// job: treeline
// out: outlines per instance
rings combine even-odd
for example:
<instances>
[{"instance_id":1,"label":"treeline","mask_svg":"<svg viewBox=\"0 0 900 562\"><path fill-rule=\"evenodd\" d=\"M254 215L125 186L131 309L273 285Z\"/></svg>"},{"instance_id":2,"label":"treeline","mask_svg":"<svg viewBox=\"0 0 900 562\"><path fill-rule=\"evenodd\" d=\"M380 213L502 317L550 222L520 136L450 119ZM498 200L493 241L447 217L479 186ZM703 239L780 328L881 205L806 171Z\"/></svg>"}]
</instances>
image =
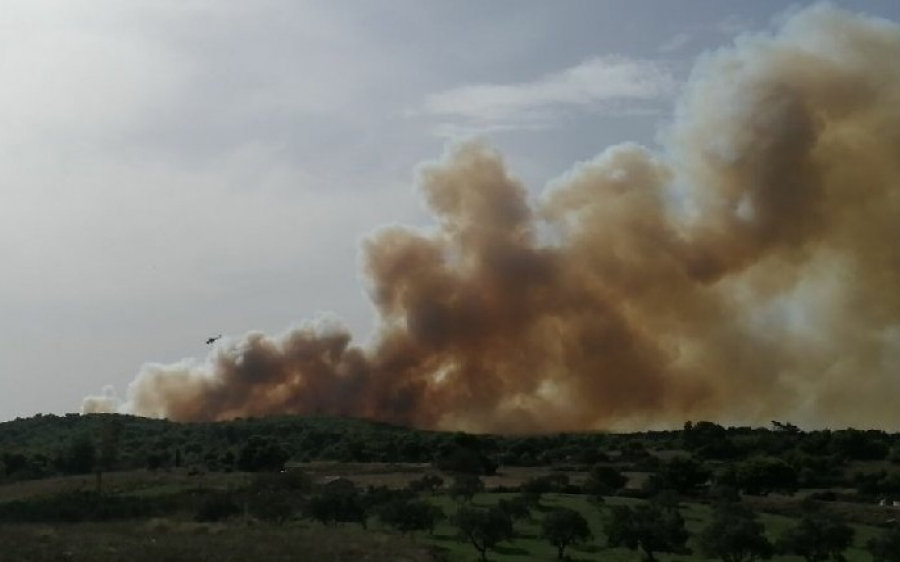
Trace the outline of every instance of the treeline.
<instances>
[{"instance_id":1,"label":"treeline","mask_svg":"<svg viewBox=\"0 0 900 562\"><path fill-rule=\"evenodd\" d=\"M418 430L348 418L300 417L278 417L211 423L180 423L121 415L42 415L0 424L0 480L10 481L113 470L184 468L206 471L262 471L279 469L287 462L332 461L342 462L429 463L443 470L490 474L499 466L545 466L579 471L605 462L624 470L656 473L655 481L666 478L665 452L676 451L700 469L697 480L715 473L716 479L752 494L801 488L823 488L852 485L865 495L900 494L900 476L892 470L848 474L847 467L855 461L888 461L900 465L900 436L882 431L849 429L803 432L791 424L774 422L772 428L726 427L710 422L687 423L682 430L644 432L627 434L587 433L528 436L476 435ZM681 466L676 473L691 474Z\"/></svg>"}]
</instances>

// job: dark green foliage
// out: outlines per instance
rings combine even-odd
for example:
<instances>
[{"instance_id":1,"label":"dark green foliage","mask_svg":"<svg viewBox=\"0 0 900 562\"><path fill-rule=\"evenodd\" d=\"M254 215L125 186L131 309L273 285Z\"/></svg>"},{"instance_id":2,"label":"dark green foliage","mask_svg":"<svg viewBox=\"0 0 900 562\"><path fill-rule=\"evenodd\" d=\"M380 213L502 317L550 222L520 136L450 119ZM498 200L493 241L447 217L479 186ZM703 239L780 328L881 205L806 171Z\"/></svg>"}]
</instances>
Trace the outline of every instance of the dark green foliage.
<instances>
[{"instance_id":1,"label":"dark green foliage","mask_svg":"<svg viewBox=\"0 0 900 562\"><path fill-rule=\"evenodd\" d=\"M568 546L589 540L592 536L586 519L577 511L567 508L557 508L547 514L541 524L542 536L556 548L559 560L563 558L565 550Z\"/></svg>"},{"instance_id":2,"label":"dark green foliage","mask_svg":"<svg viewBox=\"0 0 900 562\"><path fill-rule=\"evenodd\" d=\"M797 471L783 460L772 457L755 457L737 465L735 473L735 486L745 493L752 495L766 495L773 492L792 493L797 490Z\"/></svg>"},{"instance_id":3,"label":"dark green foliage","mask_svg":"<svg viewBox=\"0 0 900 562\"><path fill-rule=\"evenodd\" d=\"M369 486L362 498L366 512L375 512L383 505L397 501L405 502L414 499L416 494L408 489L394 489L383 486Z\"/></svg>"},{"instance_id":4,"label":"dark green foliage","mask_svg":"<svg viewBox=\"0 0 900 562\"><path fill-rule=\"evenodd\" d=\"M900 529L896 526L883 532L880 536L870 539L867 544L867 549L871 554L874 562L900 562Z\"/></svg>"},{"instance_id":5,"label":"dark green foliage","mask_svg":"<svg viewBox=\"0 0 900 562\"><path fill-rule=\"evenodd\" d=\"M900 473L896 472L887 472L882 470L870 473L859 473L854 476L854 483L859 493L870 496L883 495L900 495Z\"/></svg>"},{"instance_id":6,"label":"dark green foliage","mask_svg":"<svg viewBox=\"0 0 900 562\"><path fill-rule=\"evenodd\" d=\"M612 495L627 484L627 478L619 471L612 467L606 466L595 466L591 470L583 487L584 493L595 495Z\"/></svg>"},{"instance_id":7,"label":"dark green foliage","mask_svg":"<svg viewBox=\"0 0 900 562\"><path fill-rule=\"evenodd\" d=\"M70 523L90 521L107 521L146 518L170 513L176 509L177 501L173 498L161 498L151 499L121 496L107 496L85 491L75 491L21 500L17 500L0 503L0 522L9 523Z\"/></svg>"},{"instance_id":8,"label":"dark green foliage","mask_svg":"<svg viewBox=\"0 0 900 562\"><path fill-rule=\"evenodd\" d=\"M696 423L686 422L682 436L682 444L684 448L700 458L709 459L732 459L739 455L740 451L729 436L725 428L717 424L705 421Z\"/></svg>"},{"instance_id":9,"label":"dark green foliage","mask_svg":"<svg viewBox=\"0 0 900 562\"><path fill-rule=\"evenodd\" d=\"M701 463L692 458L684 457L676 457L660 464L656 473L647 480L644 487L649 493L656 493L666 490L671 490L681 494L695 494L709 479L711 475L710 471Z\"/></svg>"},{"instance_id":10,"label":"dark green foliage","mask_svg":"<svg viewBox=\"0 0 900 562\"><path fill-rule=\"evenodd\" d=\"M156 471L163 466L164 459L162 455L155 453L153 453L147 456L147 468L152 471Z\"/></svg>"},{"instance_id":11,"label":"dark green foliage","mask_svg":"<svg viewBox=\"0 0 900 562\"><path fill-rule=\"evenodd\" d=\"M382 522L403 534L426 530L432 531L439 519L443 514L438 507L422 501L397 499L382 505L377 509L377 516Z\"/></svg>"},{"instance_id":12,"label":"dark green foliage","mask_svg":"<svg viewBox=\"0 0 900 562\"><path fill-rule=\"evenodd\" d=\"M452 443L444 443L435 459L434 464L441 471L451 473L481 475L490 475L496 472L497 464L488 457L482 450L479 440L473 436L462 434L455 434Z\"/></svg>"},{"instance_id":13,"label":"dark green foliage","mask_svg":"<svg viewBox=\"0 0 900 562\"><path fill-rule=\"evenodd\" d=\"M89 437L85 435L81 435L74 440L70 445L63 460L63 469L66 473L73 474L87 474L93 471L97 458L95 445Z\"/></svg>"},{"instance_id":14,"label":"dark green foliage","mask_svg":"<svg viewBox=\"0 0 900 562\"><path fill-rule=\"evenodd\" d=\"M479 553L482 561L487 560L486 552L502 541L513 538L513 527L511 519L499 508L482 509L463 506L459 509L453 518L453 523L457 527L460 539L465 540L473 545Z\"/></svg>"},{"instance_id":15,"label":"dark green foliage","mask_svg":"<svg viewBox=\"0 0 900 562\"><path fill-rule=\"evenodd\" d=\"M833 432L830 444L833 451L845 459L856 460L881 460L887 457L889 450L889 446L886 441L885 433L881 431L864 431L853 429L848 429L843 431Z\"/></svg>"},{"instance_id":16,"label":"dark green foliage","mask_svg":"<svg viewBox=\"0 0 900 562\"><path fill-rule=\"evenodd\" d=\"M677 510L665 509L656 503L634 506L613 506L610 517L605 526L609 547L621 547L643 551L643 559L649 562L655 561L655 553L687 553L685 545L689 536L682 517Z\"/></svg>"},{"instance_id":17,"label":"dark green foliage","mask_svg":"<svg viewBox=\"0 0 900 562\"><path fill-rule=\"evenodd\" d=\"M241 449L237 461L237 465L240 470L248 472L271 471L279 471L283 469L285 462L289 459L289 454L279 443L257 436L253 436Z\"/></svg>"},{"instance_id":18,"label":"dark green foliage","mask_svg":"<svg viewBox=\"0 0 900 562\"><path fill-rule=\"evenodd\" d=\"M119 457L120 440L122 431L122 422L120 418L110 417L103 424L100 432L97 450L97 464L100 469L108 471L114 469Z\"/></svg>"},{"instance_id":19,"label":"dark green foliage","mask_svg":"<svg viewBox=\"0 0 900 562\"><path fill-rule=\"evenodd\" d=\"M785 530L778 540L776 546L778 551L785 554L792 554L803 557L807 562L823 562L827 560L843 561L843 552L851 545L854 535L854 530L838 517L815 513L803 516L799 522L792 527Z\"/></svg>"},{"instance_id":20,"label":"dark green foliage","mask_svg":"<svg viewBox=\"0 0 900 562\"><path fill-rule=\"evenodd\" d=\"M448 491L450 496L457 501L471 501L475 494L484 491L484 483L478 476L467 474L461 474L455 476Z\"/></svg>"},{"instance_id":21,"label":"dark green foliage","mask_svg":"<svg viewBox=\"0 0 900 562\"><path fill-rule=\"evenodd\" d=\"M766 539L764 526L756 518L753 512L739 504L727 502L723 502L716 507L713 518L698 536L698 544L701 552L707 557L720 559L726 562L750 562L761 559L770 559L774 552L773 545Z\"/></svg>"}]
</instances>

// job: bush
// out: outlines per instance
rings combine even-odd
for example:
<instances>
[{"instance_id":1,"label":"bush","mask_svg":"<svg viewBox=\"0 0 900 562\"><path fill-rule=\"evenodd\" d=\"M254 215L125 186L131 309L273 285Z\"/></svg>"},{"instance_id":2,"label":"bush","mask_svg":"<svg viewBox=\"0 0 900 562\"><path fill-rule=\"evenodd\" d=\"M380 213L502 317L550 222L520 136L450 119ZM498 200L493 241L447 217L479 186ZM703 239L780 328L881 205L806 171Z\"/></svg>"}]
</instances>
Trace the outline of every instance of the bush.
<instances>
[{"instance_id":1,"label":"bush","mask_svg":"<svg viewBox=\"0 0 900 562\"><path fill-rule=\"evenodd\" d=\"M174 512L178 506L173 498L144 498L101 495L95 492L76 491L28 499L0 502L0 522L13 523L31 523L42 522L49 523L123 520L156 517Z\"/></svg>"}]
</instances>

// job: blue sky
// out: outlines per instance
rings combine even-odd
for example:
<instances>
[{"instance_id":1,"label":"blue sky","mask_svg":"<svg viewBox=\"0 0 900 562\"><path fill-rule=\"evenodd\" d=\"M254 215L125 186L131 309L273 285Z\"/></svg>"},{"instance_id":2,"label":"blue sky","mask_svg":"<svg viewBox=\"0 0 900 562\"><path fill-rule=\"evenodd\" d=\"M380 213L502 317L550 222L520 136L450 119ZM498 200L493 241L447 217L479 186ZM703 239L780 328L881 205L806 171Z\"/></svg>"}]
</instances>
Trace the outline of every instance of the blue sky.
<instances>
[{"instance_id":1,"label":"blue sky","mask_svg":"<svg viewBox=\"0 0 900 562\"><path fill-rule=\"evenodd\" d=\"M379 225L397 223L428 226L429 220L414 189L416 166L440 157L446 144L475 135L487 138L534 193L573 166L624 140L654 146L697 56L732 43L739 34L764 31L800 4L772 1L493 1L321 2L209 0L9 0L0 5L0 222L0 420L36 413L77 411L82 397L110 384L123 391L142 363L203 356L205 337L220 333L237 336L249 330L277 331L318 314L335 314L363 338L372 326L372 310L358 274L358 242ZM898 2L834 2L848 9L900 21Z\"/></svg>"}]
</instances>

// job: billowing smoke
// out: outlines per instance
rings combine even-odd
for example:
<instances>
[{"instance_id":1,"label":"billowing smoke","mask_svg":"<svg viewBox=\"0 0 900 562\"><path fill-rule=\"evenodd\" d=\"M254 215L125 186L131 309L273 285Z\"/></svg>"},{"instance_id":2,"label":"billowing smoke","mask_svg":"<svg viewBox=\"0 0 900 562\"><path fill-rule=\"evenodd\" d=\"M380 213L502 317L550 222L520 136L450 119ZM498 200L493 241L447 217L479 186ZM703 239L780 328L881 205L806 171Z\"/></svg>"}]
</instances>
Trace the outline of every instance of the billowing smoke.
<instances>
[{"instance_id":1,"label":"billowing smoke","mask_svg":"<svg viewBox=\"0 0 900 562\"><path fill-rule=\"evenodd\" d=\"M274 337L252 332L237 342L217 346L205 361L145 366L127 392L120 411L183 420L212 420L279 413L346 414L426 427L500 431L564 430L672 425L691 419L750 422L781 418L803 423L895 426L900 420L896 399L900 392L900 26L820 6L791 15L776 34L740 37L735 45L698 61L658 154L633 144L615 146L574 169L536 200L507 170L500 154L477 142L454 148L442 161L424 169L419 183L437 226L429 233L392 226L376 233L363 246L365 274L382 323L373 345L359 348L341 326L315 321ZM110 409L111 399L86 401L86 410Z\"/></svg>"}]
</instances>

